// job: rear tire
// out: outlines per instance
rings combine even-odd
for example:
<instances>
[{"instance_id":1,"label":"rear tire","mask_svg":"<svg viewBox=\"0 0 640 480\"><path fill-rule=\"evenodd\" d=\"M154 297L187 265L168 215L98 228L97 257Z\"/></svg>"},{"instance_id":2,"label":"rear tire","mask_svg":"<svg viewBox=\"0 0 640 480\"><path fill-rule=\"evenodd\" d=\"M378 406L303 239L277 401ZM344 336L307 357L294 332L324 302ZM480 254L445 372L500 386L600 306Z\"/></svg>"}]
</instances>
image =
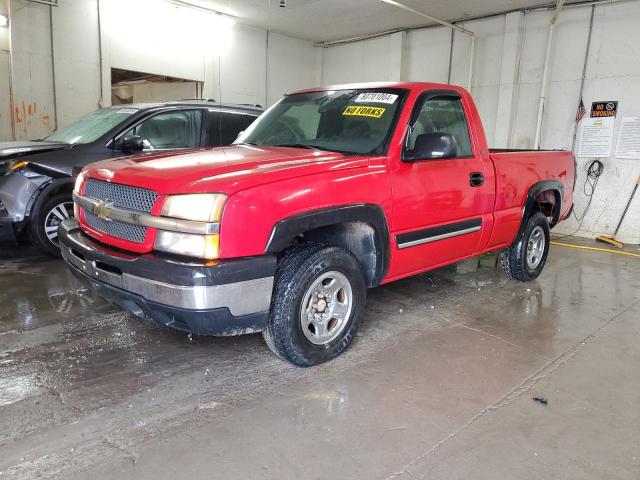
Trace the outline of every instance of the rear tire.
<instances>
[{"instance_id":1,"label":"rear tire","mask_svg":"<svg viewBox=\"0 0 640 480\"><path fill-rule=\"evenodd\" d=\"M276 274L269 322L262 335L270 349L281 358L301 367L309 367L328 361L343 352L353 340L366 300L366 285L359 262L352 254L342 248L319 244L296 247L285 254Z\"/></svg>"},{"instance_id":2,"label":"rear tire","mask_svg":"<svg viewBox=\"0 0 640 480\"><path fill-rule=\"evenodd\" d=\"M503 249L500 253L501 265L505 273L510 279L524 282L531 281L538 277L544 268L548 254L550 242L550 230L547 218L543 213L537 212L529 218L523 232L508 249Z\"/></svg>"},{"instance_id":3,"label":"rear tire","mask_svg":"<svg viewBox=\"0 0 640 480\"><path fill-rule=\"evenodd\" d=\"M73 216L73 200L70 192L63 192L38 200L34 208L34 213L31 218L30 223L30 235L32 243L39 249L49 255L59 258L61 257L58 241L57 228L60 223L65 219Z\"/></svg>"}]
</instances>

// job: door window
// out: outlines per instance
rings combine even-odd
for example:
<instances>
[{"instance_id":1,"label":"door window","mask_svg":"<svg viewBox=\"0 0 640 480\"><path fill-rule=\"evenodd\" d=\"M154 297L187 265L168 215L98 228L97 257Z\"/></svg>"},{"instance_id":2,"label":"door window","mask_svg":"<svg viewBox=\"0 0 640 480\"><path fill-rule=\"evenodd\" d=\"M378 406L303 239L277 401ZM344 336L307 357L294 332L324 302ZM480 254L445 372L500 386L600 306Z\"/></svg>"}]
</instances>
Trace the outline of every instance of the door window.
<instances>
[{"instance_id":1,"label":"door window","mask_svg":"<svg viewBox=\"0 0 640 480\"><path fill-rule=\"evenodd\" d=\"M407 150L413 150L417 137L422 134L427 133L446 133L452 135L456 141L458 149L457 157L467 157L472 155L470 137L465 115L461 101L457 98L445 98L440 97L426 100L421 107L420 112L415 122L411 127L410 134L407 143Z\"/></svg>"},{"instance_id":2,"label":"door window","mask_svg":"<svg viewBox=\"0 0 640 480\"><path fill-rule=\"evenodd\" d=\"M209 142L209 146L223 146L232 144L241 132L246 128L245 124L244 115L236 113L220 111L210 111L209 116L209 126L208 130Z\"/></svg>"},{"instance_id":3,"label":"door window","mask_svg":"<svg viewBox=\"0 0 640 480\"><path fill-rule=\"evenodd\" d=\"M120 141L127 137L134 136L141 136L146 150L191 148L200 146L202 126L202 110L181 110L179 111L173 111L157 114L145 120L134 127L121 136Z\"/></svg>"},{"instance_id":4,"label":"door window","mask_svg":"<svg viewBox=\"0 0 640 480\"><path fill-rule=\"evenodd\" d=\"M257 115L243 115L243 119L244 129L248 128L258 117Z\"/></svg>"}]
</instances>

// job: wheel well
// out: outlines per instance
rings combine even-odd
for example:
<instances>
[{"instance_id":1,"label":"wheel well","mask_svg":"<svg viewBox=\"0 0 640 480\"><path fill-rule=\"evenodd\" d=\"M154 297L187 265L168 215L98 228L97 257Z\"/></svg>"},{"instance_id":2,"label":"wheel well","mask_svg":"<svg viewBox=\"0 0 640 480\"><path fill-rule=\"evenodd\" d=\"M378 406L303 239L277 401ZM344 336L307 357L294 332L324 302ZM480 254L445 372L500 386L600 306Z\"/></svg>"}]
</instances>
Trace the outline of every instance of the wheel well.
<instances>
[{"instance_id":1,"label":"wheel well","mask_svg":"<svg viewBox=\"0 0 640 480\"><path fill-rule=\"evenodd\" d=\"M560 216L561 202L560 194L557 190L549 189L540 192L535 195L530 213L533 214L541 211L545 216L549 218L550 229L558 222Z\"/></svg>"},{"instance_id":2,"label":"wheel well","mask_svg":"<svg viewBox=\"0 0 640 480\"><path fill-rule=\"evenodd\" d=\"M375 228L364 222L354 221L325 226L306 231L297 237L297 243L325 243L341 247L353 254L360 263L368 287L376 286L380 281L383 274L380 270L380 266L383 262L379 262L379 256L383 254L380 244L381 240Z\"/></svg>"},{"instance_id":3,"label":"wheel well","mask_svg":"<svg viewBox=\"0 0 640 480\"><path fill-rule=\"evenodd\" d=\"M28 208L29 216L32 217L35 212L36 205L41 204L47 198L62 192L66 192L71 193L74 185L74 180L70 178L69 179L55 180L45 184L34 194L31 200L31 203Z\"/></svg>"}]
</instances>

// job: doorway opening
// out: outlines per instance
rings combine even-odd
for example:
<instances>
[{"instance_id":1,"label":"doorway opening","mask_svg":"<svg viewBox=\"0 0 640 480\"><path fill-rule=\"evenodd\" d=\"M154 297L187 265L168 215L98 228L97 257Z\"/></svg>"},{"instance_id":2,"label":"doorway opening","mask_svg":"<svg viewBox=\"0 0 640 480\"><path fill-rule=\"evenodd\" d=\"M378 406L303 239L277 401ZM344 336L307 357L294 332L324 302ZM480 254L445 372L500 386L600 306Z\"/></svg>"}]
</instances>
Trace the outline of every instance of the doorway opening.
<instances>
[{"instance_id":1,"label":"doorway opening","mask_svg":"<svg viewBox=\"0 0 640 480\"><path fill-rule=\"evenodd\" d=\"M121 69L111 68L112 96L112 105L119 105L135 103L150 103L180 100L202 99L202 82Z\"/></svg>"}]
</instances>

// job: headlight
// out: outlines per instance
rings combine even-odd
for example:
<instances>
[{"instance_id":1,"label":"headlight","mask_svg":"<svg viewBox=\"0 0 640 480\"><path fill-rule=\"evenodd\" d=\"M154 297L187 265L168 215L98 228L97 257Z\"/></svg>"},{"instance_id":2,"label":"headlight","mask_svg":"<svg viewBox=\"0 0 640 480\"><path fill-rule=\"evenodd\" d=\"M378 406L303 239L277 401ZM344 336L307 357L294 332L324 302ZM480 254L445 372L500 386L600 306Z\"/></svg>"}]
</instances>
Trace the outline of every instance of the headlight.
<instances>
[{"instance_id":1,"label":"headlight","mask_svg":"<svg viewBox=\"0 0 640 480\"><path fill-rule=\"evenodd\" d=\"M83 184L85 180L85 172L80 172L75 181L74 188L74 192L78 195L80 195Z\"/></svg>"},{"instance_id":2,"label":"headlight","mask_svg":"<svg viewBox=\"0 0 640 480\"><path fill-rule=\"evenodd\" d=\"M219 222L221 218L223 208L227 198L224 194L186 194L184 195L172 195L167 197L163 206L161 214L163 216L188 220L206 222Z\"/></svg>"},{"instance_id":3,"label":"headlight","mask_svg":"<svg viewBox=\"0 0 640 480\"><path fill-rule=\"evenodd\" d=\"M222 194L186 194L168 196L165 201L161 212L161 216L179 219L207 223L215 223L220 222L227 196ZM215 259L220 256L219 233L202 235L162 230L158 230L154 246L156 250L188 256L207 259Z\"/></svg>"},{"instance_id":4,"label":"headlight","mask_svg":"<svg viewBox=\"0 0 640 480\"><path fill-rule=\"evenodd\" d=\"M219 257L219 234L202 235L186 234L177 232L165 231L159 230L157 234L154 247L158 250L166 252L206 259L215 259Z\"/></svg>"},{"instance_id":5,"label":"headlight","mask_svg":"<svg viewBox=\"0 0 640 480\"><path fill-rule=\"evenodd\" d=\"M0 162L0 175L9 175L15 173L19 173L28 178L32 178L44 176L42 174L32 171L28 169L29 161L25 160L13 160L13 161ZM1 165L2 162L5 165Z\"/></svg>"},{"instance_id":6,"label":"headlight","mask_svg":"<svg viewBox=\"0 0 640 480\"><path fill-rule=\"evenodd\" d=\"M14 172L22 168L28 164L28 161L24 160L19 160L21 161L15 161L9 168L10 172Z\"/></svg>"}]
</instances>

